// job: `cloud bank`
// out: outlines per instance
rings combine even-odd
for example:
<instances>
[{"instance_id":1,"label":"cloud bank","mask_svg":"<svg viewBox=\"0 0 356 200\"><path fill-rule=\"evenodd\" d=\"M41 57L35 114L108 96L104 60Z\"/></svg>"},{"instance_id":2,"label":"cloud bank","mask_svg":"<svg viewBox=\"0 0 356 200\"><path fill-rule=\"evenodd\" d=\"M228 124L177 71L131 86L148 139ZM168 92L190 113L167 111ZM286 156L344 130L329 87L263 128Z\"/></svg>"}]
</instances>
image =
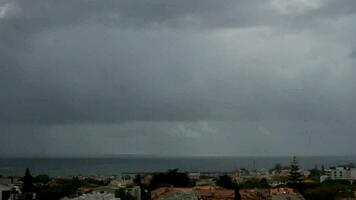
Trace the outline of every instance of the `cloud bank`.
<instances>
[{"instance_id":1,"label":"cloud bank","mask_svg":"<svg viewBox=\"0 0 356 200\"><path fill-rule=\"evenodd\" d=\"M297 0L289 1L273 0L263 1L167 0L73 1L36 0L32 1L13 1L1 0L0 5L0 109L1 142L10 139L19 145L29 139L37 146L34 150L27 146L16 150L2 142L0 149L5 154L67 154L75 153L83 154L97 144L103 146L114 138L130 145L94 150L99 154L139 153L146 152L159 155L163 148L168 155L194 154L267 155L282 154L348 154L354 140L352 136L356 119L355 62L356 2L352 0ZM340 138L338 151L327 150L325 145L335 141L335 134ZM298 141L294 147L289 147L283 152L274 147L281 145L287 141ZM83 141L84 145L77 147L69 141L74 138ZM48 142L57 140L60 151L55 151ZM141 149L132 148L135 142L140 143ZM208 145L217 140L216 148ZM270 138L267 144L260 137ZM151 138L157 138L158 146ZM42 139L36 140L36 135L40 135Z\"/></svg>"}]
</instances>

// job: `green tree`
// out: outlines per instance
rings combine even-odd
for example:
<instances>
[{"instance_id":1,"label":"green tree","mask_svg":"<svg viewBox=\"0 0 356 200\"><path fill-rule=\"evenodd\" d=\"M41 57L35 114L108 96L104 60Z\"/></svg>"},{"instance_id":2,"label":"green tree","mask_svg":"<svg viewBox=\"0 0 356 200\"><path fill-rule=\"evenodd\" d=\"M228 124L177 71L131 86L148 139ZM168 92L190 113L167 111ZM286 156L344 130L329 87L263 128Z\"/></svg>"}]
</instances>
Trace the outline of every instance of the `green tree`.
<instances>
[{"instance_id":1,"label":"green tree","mask_svg":"<svg viewBox=\"0 0 356 200\"><path fill-rule=\"evenodd\" d=\"M280 174L283 168L281 164L279 163L277 163L274 167L272 171L274 171L278 174Z\"/></svg>"},{"instance_id":2,"label":"green tree","mask_svg":"<svg viewBox=\"0 0 356 200\"><path fill-rule=\"evenodd\" d=\"M137 174L133 180L133 181L137 186L141 186L142 185L141 180L141 175L139 174Z\"/></svg>"},{"instance_id":3,"label":"green tree","mask_svg":"<svg viewBox=\"0 0 356 200\"><path fill-rule=\"evenodd\" d=\"M234 190L235 193L234 200L241 200L241 196L239 192L240 188L238 184L234 182L233 182L231 177L225 174L225 175L219 177L217 181L216 182L217 185L226 189Z\"/></svg>"},{"instance_id":4,"label":"green tree","mask_svg":"<svg viewBox=\"0 0 356 200\"><path fill-rule=\"evenodd\" d=\"M74 177L71 179L56 179L56 183L53 185L43 184L37 185L35 186L36 198L39 200L57 200L67 196L72 196L77 194L78 190L78 188L83 186L84 183L85 185L85 180L83 181L78 178L78 177Z\"/></svg>"},{"instance_id":5,"label":"green tree","mask_svg":"<svg viewBox=\"0 0 356 200\"><path fill-rule=\"evenodd\" d=\"M217 185L224 188L229 189L234 189L236 185L236 183L232 182L232 181L231 177L225 174L225 175L219 177L217 181L216 182Z\"/></svg>"},{"instance_id":6,"label":"green tree","mask_svg":"<svg viewBox=\"0 0 356 200\"><path fill-rule=\"evenodd\" d=\"M288 177L288 183L292 184L293 185L301 183L303 179L303 175L300 173L300 169L299 165L295 156L294 155L292 162L290 166L290 171Z\"/></svg>"},{"instance_id":7,"label":"green tree","mask_svg":"<svg viewBox=\"0 0 356 200\"><path fill-rule=\"evenodd\" d=\"M44 174L40 174L42 175L39 175L33 178L33 182L38 183L45 183L43 184L47 183L51 180L48 175Z\"/></svg>"},{"instance_id":8,"label":"green tree","mask_svg":"<svg viewBox=\"0 0 356 200\"><path fill-rule=\"evenodd\" d=\"M309 174L308 178L318 182L320 181L320 176L322 175L322 171L318 170L318 168L313 168L315 169L310 170L310 174Z\"/></svg>"},{"instance_id":9,"label":"green tree","mask_svg":"<svg viewBox=\"0 0 356 200\"><path fill-rule=\"evenodd\" d=\"M345 181L344 181L327 180L320 184L318 183L309 185L303 190L301 192L306 199L309 200L332 200L336 199L341 198L349 199L354 198L354 186L349 184L351 183L347 181Z\"/></svg>"},{"instance_id":10,"label":"green tree","mask_svg":"<svg viewBox=\"0 0 356 200\"><path fill-rule=\"evenodd\" d=\"M325 172L325 168L323 163L321 166L321 172L324 173Z\"/></svg>"},{"instance_id":11,"label":"green tree","mask_svg":"<svg viewBox=\"0 0 356 200\"><path fill-rule=\"evenodd\" d=\"M22 179L22 183L23 181L21 188L22 194L21 199L25 200L29 200L33 199L33 178L30 173L30 171L27 167L26 170L25 175Z\"/></svg>"},{"instance_id":12,"label":"green tree","mask_svg":"<svg viewBox=\"0 0 356 200\"><path fill-rule=\"evenodd\" d=\"M119 189L115 191L115 196L116 198L120 198L122 200L135 200L135 197L130 194L129 192L122 188Z\"/></svg>"},{"instance_id":13,"label":"green tree","mask_svg":"<svg viewBox=\"0 0 356 200\"><path fill-rule=\"evenodd\" d=\"M240 190L240 189L238 184L237 183L234 189L235 194L234 199L235 200L241 200L241 196L239 192Z\"/></svg>"},{"instance_id":14,"label":"green tree","mask_svg":"<svg viewBox=\"0 0 356 200\"><path fill-rule=\"evenodd\" d=\"M192 185L191 181L187 173L183 173L178 171L178 169L174 169L172 170L168 170L168 172L164 173L157 173L153 174L152 181L151 179L150 188L151 190L161 186L164 185L171 185L175 187L188 187Z\"/></svg>"},{"instance_id":15,"label":"green tree","mask_svg":"<svg viewBox=\"0 0 356 200\"><path fill-rule=\"evenodd\" d=\"M266 178L259 179L257 178L251 178L246 180L241 184L242 189L243 188L253 189L258 188L270 188L270 187Z\"/></svg>"}]
</instances>

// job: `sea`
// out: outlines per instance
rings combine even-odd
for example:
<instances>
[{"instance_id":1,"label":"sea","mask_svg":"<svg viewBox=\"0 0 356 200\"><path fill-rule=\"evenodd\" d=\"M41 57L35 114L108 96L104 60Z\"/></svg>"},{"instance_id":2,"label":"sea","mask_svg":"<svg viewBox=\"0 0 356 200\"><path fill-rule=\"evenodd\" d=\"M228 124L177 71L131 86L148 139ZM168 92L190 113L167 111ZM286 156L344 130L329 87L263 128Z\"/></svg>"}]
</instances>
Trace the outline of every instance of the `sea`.
<instances>
[{"instance_id":1,"label":"sea","mask_svg":"<svg viewBox=\"0 0 356 200\"><path fill-rule=\"evenodd\" d=\"M8 158L0 158L0 175L5 176L22 176L28 167L33 175L46 174L50 176L77 176L81 175L86 176L92 175L101 176L120 175L128 173L140 173L163 172L168 170L177 168L181 171L198 172L230 172L239 168L254 169L270 169L278 163L282 165L289 165L293 158L288 156L270 157L220 157L216 156L206 157L154 157L146 156L142 157L132 156L126 156L122 157L110 157L70 158ZM326 168L333 166L341 165L351 163L356 163L356 156L299 156L297 159L301 167L307 169L311 169L316 166L320 168L322 165Z\"/></svg>"}]
</instances>

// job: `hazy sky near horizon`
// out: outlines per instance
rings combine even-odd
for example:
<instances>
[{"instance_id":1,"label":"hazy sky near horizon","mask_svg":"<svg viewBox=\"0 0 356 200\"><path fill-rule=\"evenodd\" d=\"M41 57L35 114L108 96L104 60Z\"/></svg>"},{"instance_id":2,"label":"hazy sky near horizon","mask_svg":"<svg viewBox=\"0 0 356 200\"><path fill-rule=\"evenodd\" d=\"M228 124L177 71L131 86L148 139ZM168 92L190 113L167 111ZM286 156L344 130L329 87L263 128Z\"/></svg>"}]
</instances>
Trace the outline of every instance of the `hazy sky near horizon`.
<instances>
[{"instance_id":1,"label":"hazy sky near horizon","mask_svg":"<svg viewBox=\"0 0 356 200\"><path fill-rule=\"evenodd\" d=\"M105 1L95 0L0 0L0 155L37 155L41 156L131 154L180 155L347 155L354 154L356 120L356 0L109 0Z\"/></svg>"}]
</instances>

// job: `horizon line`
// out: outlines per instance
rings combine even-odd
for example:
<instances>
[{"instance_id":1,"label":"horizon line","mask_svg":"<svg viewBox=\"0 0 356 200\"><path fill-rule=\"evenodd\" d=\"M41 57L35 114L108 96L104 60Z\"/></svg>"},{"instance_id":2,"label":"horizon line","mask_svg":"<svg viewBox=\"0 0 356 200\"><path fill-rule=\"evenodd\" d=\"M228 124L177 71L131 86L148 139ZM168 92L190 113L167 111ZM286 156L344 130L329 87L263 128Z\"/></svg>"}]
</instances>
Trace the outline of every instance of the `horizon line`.
<instances>
[{"instance_id":1,"label":"horizon line","mask_svg":"<svg viewBox=\"0 0 356 200\"><path fill-rule=\"evenodd\" d=\"M67 159L65 158L80 159L91 158L95 159L114 158L220 158L218 157L225 158L231 158L238 157L242 158L247 157L253 158L284 157L307 157L356 157L356 155L331 155L333 154L327 155L326 154L320 155L300 155L302 154L296 155L255 155L227 155L229 154L223 155L216 154L204 155L171 155L153 154L149 154L131 153L133 154L127 153L129 154L92 154L58 155L40 155L36 154L28 155L0 155L0 159L9 159L13 158L14 159L18 158L19 159L23 158L25 159L29 158L58 159L62 159L60 158Z\"/></svg>"}]
</instances>

